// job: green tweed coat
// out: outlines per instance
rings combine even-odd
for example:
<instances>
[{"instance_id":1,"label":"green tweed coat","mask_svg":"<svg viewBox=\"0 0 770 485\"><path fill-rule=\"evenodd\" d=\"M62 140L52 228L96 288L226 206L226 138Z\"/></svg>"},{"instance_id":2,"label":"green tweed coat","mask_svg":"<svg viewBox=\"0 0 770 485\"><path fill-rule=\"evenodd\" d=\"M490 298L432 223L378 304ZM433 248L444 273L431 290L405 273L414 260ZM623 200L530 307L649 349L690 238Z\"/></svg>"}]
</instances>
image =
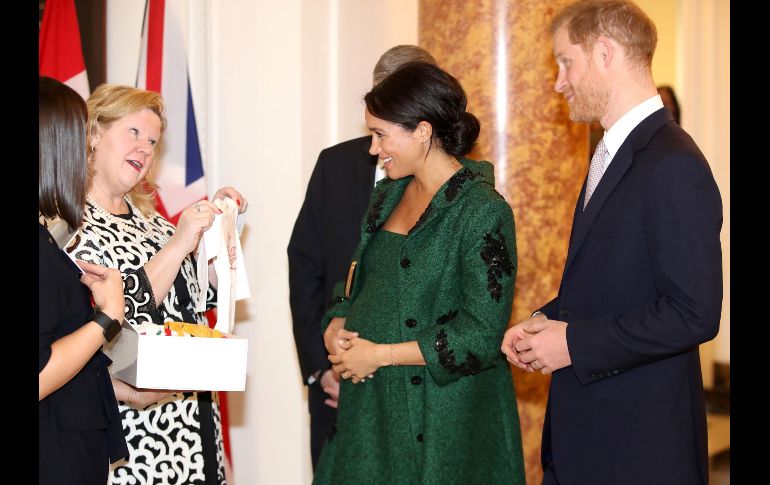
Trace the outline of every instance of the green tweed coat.
<instances>
[{"instance_id":1,"label":"green tweed coat","mask_svg":"<svg viewBox=\"0 0 770 485\"><path fill-rule=\"evenodd\" d=\"M342 380L337 420L316 470L314 484L525 484L519 420L510 369L499 347L510 316L517 265L513 215L510 206L494 189L493 166L488 162L462 159L463 167L440 188L419 220L392 252L373 259L366 250L401 198L412 176L398 180L384 179L376 185L364 220L347 291L338 283L335 304L324 317L324 329L332 317L347 315L366 281L367 266L359 262L390 262L386 268L377 267L378 282L387 301L368 309L370 315L378 315L377 322L390 327L393 342L417 341L427 366L391 366L378 369L374 378L355 385L348 380ZM357 330L356 323L347 319L346 328Z\"/></svg>"}]
</instances>

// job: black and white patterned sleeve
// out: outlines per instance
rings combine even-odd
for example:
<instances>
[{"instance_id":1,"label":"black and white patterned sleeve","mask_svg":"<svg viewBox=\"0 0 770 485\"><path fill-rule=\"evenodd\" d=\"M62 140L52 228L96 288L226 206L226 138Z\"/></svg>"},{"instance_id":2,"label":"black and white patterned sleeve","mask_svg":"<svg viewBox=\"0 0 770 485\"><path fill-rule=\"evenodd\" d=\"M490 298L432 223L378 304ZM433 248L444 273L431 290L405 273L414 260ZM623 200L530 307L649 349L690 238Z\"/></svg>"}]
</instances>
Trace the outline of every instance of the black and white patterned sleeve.
<instances>
[{"instance_id":1,"label":"black and white patterned sleeve","mask_svg":"<svg viewBox=\"0 0 770 485\"><path fill-rule=\"evenodd\" d=\"M157 323L162 322L154 297L151 284L142 266L135 268L131 267L127 259L117 257L117 253L107 250L110 246L107 241L98 236L98 226L85 224L65 250L75 258L110 268L118 269L121 273L124 285L125 309L125 319L133 325L138 325L149 321ZM131 242L125 242L121 247L127 249L122 253L127 253Z\"/></svg>"}]
</instances>

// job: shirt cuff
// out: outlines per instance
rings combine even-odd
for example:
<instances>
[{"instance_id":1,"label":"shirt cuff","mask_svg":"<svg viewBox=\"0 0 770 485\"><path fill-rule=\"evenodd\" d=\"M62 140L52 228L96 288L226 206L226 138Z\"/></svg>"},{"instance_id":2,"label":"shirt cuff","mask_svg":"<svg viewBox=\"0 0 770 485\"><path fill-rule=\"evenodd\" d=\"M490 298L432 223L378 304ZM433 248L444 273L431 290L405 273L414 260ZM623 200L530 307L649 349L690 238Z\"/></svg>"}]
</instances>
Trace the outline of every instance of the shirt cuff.
<instances>
[{"instance_id":1,"label":"shirt cuff","mask_svg":"<svg viewBox=\"0 0 770 485\"><path fill-rule=\"evenodd\" d=\"M324 373L331 368L331 364L325 368L317 371L310 375L307 380L307 384L310 385L314 384L315 382L319 381L323 374Z\"/></svg>"}]
</instances>

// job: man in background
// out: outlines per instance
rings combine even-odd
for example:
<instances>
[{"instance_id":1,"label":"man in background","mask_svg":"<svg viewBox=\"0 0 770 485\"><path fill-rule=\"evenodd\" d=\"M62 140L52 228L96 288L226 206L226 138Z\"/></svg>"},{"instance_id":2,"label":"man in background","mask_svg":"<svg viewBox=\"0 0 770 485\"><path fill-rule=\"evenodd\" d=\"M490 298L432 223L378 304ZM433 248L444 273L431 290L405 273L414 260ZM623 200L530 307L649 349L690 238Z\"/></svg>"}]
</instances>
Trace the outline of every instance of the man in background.
<instances>
[{"instance_id":1,"label":"man in background","mask_svg":"<svg viewBox=\"0 0 770 485\"><path fill-rule=\"evenodd\" d=\"M339 387L339 376L332 371L328 360L321 329L321 319L330 303L334 285L345 278L349 264L360 237L360 224L367 208L375 182L386 175L377 164L377 157L369 154L371 135L346 141L321 151L310 179L305 199L296 221L288 247L290 300L294 336L304 384L308 386L308 401L311 425L311 456L314 470L335 417ZM403 64L414 60L436 64L434 59L426 50L414 45L398 45L385 52L373 69L373 85L377 84Z\"/></svg>"},{"instance_id":2,"label":"man in background","mask_svg":"<svg viewBox=\"0 0 770 485\"><path fill-rule=\"evenodd\" d=\"M626 485L687 485L708 483L707 428L698 345L714 338L719 330L722 296L722 270L720 236L722 221L721 197L707 162L690 136L674 120L662 102L652 77L651 64L657 41L656 27L635 3L623 0L590 0L569 5L556 15L551 25L554 53L560 71L554 89L566 98L573 122L599 121L605 133L598 144L575 210L567 258L557 297L540 308L530 319L507 330L501 347L511 363L522 369L552 375L542 439L543 485L621 484Z\"/></svg>"},{"instance_id":3,"label":"man in background","mask_svg":"<svg viewBox=\"0 0 770 485\"><path fill-rule=\"evenodd\" d=\"M660 96L664 106L671 111L673 117L675 121L679 124L681 124L680 117L680 109L678 101L676 96L672 87L668 85L662 85L657 87L657 90Z\"/></svg>"}]
</instances>

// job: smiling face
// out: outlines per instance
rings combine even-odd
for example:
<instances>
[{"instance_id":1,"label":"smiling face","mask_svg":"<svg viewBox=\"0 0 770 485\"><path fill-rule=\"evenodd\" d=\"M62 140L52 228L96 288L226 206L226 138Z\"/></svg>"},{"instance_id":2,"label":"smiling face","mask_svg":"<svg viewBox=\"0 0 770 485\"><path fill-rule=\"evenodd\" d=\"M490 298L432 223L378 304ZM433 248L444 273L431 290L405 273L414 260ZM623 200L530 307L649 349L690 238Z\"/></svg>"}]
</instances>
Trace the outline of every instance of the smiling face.
<instances>
[{"instance_id":1,"label":"smiling face","mask_svg":"<svg viewBox=\"0 0 770 485\"><path fill-rule=\"evenodd\" d=\"M368 153L377 156L383 162L383 166L389 178L398 179L415 174L424 163L429 143L424 143L422 139L426 136L419 125L413 132L409 131L394 123L375 117L365 109L365 119L367 127L372 133L372 143Z\"/></svg>"},{"instance_id":2,"label":"smiling face","mask_svg":"<svg viewBox=\"0 0 770 485\"><path fill-rule=\"evenodd\" d=\"M161 135L161 120L151 109L143 109L117 120L108 127L98 125L96 134L91 137L89 146L95 148L93 165L94 169L93 182L114 194L124 195L145 177L152 166L154 159L154 152Z\"/></svg>"},{"instance_id":3,"label":"smiling face","mask_svg":"<svg viewBox=\"0 0 770 485\"><path fill-rule=\"evenodd\" d=\"M608 90L604 87L599 76L593 58L588 56L583 50L581 46L570 42L566 26L562 26L553 37L554 53L559 69L558 76L554 86L555 91L561 93L567 101L570 109L570 120L578 122L587 122L600 120L606 111L609 100Z\"/></svg>"}]
</instances>

